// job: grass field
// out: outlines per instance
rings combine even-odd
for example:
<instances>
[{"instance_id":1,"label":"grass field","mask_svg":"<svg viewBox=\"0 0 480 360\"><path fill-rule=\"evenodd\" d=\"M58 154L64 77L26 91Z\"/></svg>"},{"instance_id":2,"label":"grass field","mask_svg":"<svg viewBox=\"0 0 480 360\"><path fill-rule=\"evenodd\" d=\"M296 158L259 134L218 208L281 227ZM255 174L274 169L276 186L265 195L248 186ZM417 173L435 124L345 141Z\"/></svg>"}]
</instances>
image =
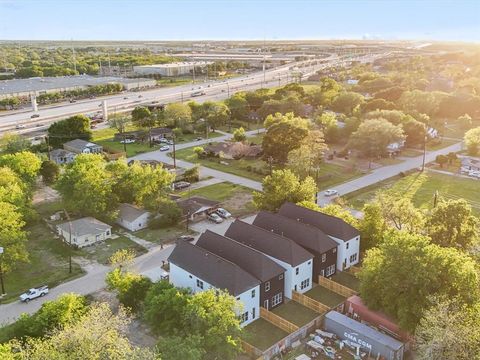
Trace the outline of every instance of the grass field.
<instances>
[{"instance_id":1,"label":"grass field","mask_svg":"<svg viewBox=\"0 0 480 360\"><path fill-rule=\"evenodd\" d=\"M336 164L328 163L322 164L318 173L318 179L317 184L319 189L326 189L334 185L346 182L354 179L365 174L357 170L347 169L344 167Z\"/></svg>"},{"instance_id":2,"label":"grass field","mask_svg":"<svg viewBox=\"0 0 480 360\"><path fill-rule=\"evenodd\" d=\"M148 143L138 142L130 144L126 144L127 157L131 157L143 153L158 150L160 145L153 145L151 148ZM116 152L124 152L124 145L118 141L114 141L111 137L110 139L100 140L94 142L103 146L106 150L110 149Z\"/></svg>"},{"instance_id":3,"label":"grass field","mask_svg":"<svg viewBox=\"0 0 480 360\"><path fill-rule=\"evenodd\" d=\"M328 306L332 308L337 306L345 300L345 297L342 296L320 285L313 288L305 294L307 296L322 303L323 304Z\"/></svg>"},{"instance_id":4,"label":"grass field","mask_svg":"<svg viewBox=\"0 0 480 360\"><path fill-rule=\"evenodd\" d=\"M263 351L267 349L288 335L288 333L261 318L246 326L244 329L243 339L250 344Z\"/></svg>"},{"instance_id":5,"label":"grass field","mask_svg":"<svg viewBox=\"0 0 480 360\"><path fill-rule=\"evenodd\" d=\"M176 225L178 226L173 226L165 228L157 229L148 229L150 228L145 229L135 232L135 236L148 241L159 244L163 244L173 242L181 235L189 233L194 233L192 232L187 232L185 226L181 225Z\"/></svg>"},{"instance_id":6,"label":"grass field","mask_svg":"<svg viewBox=\"0 0 480 360\"><path fill-rule=\"evenodd\" d=\"M314 311L304 306L297 302L292 300L283 304L272 310L272 314L273 313L296 325L300 327L308 323L320 315Z\"/></svg>"},{"instance_id":7,"label":"grass field","mask_svg":"<svg viewBox=\"0 0 480 360\"><path fill-rule=\"evenodd\" d=\"M115 239L109 239L101 243L75 251L75 256L81 256L88 259L97 261L102 264L108 264L110 258L116 251L126 249L134 250L136 257L148 251L143 247L137 244L124 236L121 236Z\"/></svg>"},{"instance_id":8,"label":"grass field","mask_svg":"<svg viewBox=\"0 0 480 360\"><path fill-rule=\"evenodd\" d=\"M480 180L462 178L452 175L450 175L427 172L426 179L419 187L413 195L413 201L416 206L428 208L432 206L433 197L436 191L443 197L449 199L456 199L463 198L468 201L477 215L480 215L480 200L479 196ZM414 173L404 178L396 177L386 180L344 196L344 199L353 207L357 209L361 209L365 203L370 202L374 197L377 190L390 188L394 185L400 189L408 189L410 185L419 180L419 173Z\"/></svg>"},{"instance_id":9,"label":"grass field","mask_svg":"<svg viewBox=\"0 0 480 360\"><path fill-rule=\"evenodd\" d=\"M353 290L358 291L359 291L359 279L354 275L348 272L344 271L337 271L336 274L331 277L331 281L332 280Z\"/></svg>"}]
</instances>

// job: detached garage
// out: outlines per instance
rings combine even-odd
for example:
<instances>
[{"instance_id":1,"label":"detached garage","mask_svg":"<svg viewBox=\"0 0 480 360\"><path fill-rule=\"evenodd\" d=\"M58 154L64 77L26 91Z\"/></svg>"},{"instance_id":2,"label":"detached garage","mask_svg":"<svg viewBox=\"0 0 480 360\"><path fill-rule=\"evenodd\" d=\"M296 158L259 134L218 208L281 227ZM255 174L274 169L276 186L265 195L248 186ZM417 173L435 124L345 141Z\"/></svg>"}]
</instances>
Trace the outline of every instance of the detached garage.
<instances>
[{"instance_id":1,"label":"detached garage","mask_svg":"<svg viewBox=\"0 0 480 360\"><path fill-rule=\"evenodd\" d=\"M118 217L116 223L130 231L137 231L143 229L147 227L150 214L147 210L141 209L130 204L124 203L120 205Z\"/></svg>"}]
</instances>

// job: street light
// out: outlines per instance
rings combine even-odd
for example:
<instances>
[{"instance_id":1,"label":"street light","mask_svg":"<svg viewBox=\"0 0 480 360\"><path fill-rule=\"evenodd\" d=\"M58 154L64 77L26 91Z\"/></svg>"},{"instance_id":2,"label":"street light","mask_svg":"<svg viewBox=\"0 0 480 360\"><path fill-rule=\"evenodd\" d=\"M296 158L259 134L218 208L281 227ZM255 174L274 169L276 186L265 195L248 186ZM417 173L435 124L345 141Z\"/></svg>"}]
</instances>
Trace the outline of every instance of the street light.
<instances>
[{"instance_id":1,"label":"street light","mask_svg":"<svg viewBox=\"0 0 480 360\"><path fill-rule=\"evenodd\" d=\"M1 288L1 292L0 296L4 296L6 293L5 291L3 277L2 264L4 249L3 247L0 247L0 278Z\"/></svg>"}]
</instances>

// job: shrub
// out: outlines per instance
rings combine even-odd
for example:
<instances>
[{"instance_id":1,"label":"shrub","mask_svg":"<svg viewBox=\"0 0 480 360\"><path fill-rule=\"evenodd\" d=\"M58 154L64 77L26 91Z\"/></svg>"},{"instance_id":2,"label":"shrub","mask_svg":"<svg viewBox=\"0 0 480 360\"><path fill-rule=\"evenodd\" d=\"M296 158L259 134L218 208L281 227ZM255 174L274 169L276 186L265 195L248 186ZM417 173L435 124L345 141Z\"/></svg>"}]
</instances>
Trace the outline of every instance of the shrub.
<instances>
[{"instance_id":1,"label":"shrub","mask_svg":"<svg viewBox=\"0 0 480 360\"><path fill-rule=\"evenodd\" d=\"M149 222L149 226L153 229L161 228L177 224L180 220L182 216L182 211L174 201L167 199L163 199L160 203L158 208L159 216L152 218Z\"/></svg>"},{"instance_id":2,"label":"shrub","mask_svg":"<svg viewBox=\"0 0 480 360\"><path fill-rule=\"evenodd\" d=\"M187 170L184 173L183 177L185 181L190 182L198 182L200 177L199 168L199 166L197 165Z\"/></svg>"}]
</instances>

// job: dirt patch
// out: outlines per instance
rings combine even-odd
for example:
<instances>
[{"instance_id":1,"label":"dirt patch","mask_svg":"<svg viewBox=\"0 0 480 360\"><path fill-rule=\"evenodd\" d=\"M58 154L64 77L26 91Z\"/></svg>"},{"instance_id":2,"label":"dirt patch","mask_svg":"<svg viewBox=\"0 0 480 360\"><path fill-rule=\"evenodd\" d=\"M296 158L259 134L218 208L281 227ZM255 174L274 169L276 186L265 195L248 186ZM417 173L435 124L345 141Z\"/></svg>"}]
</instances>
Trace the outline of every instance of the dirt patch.
<instances>
[{"instance_id":1,"label":"dirt patch","mask_svg":"<svg viewBox=\"0 0 480 360\"><path fill-rule=\"evenodd\" d=\"M238 192L228 200L224 201L223 206L235 216L239 216L244 215L253 211L253 195L248 192Z\"/></svg>"},{"instance_id":2,"label":"dirt patch","mask_svg":"<svg viewBox=\"0 0 480 360\"><path fill-rule=\"evenodd\" d=\"M52 202L56 201L60 199L60 194L54 189L45 185L42 183L37 183L37 187L34 193L33 197L32 202L34 205L43 203L48 202Z\"/></svg>"}]
</instances>

